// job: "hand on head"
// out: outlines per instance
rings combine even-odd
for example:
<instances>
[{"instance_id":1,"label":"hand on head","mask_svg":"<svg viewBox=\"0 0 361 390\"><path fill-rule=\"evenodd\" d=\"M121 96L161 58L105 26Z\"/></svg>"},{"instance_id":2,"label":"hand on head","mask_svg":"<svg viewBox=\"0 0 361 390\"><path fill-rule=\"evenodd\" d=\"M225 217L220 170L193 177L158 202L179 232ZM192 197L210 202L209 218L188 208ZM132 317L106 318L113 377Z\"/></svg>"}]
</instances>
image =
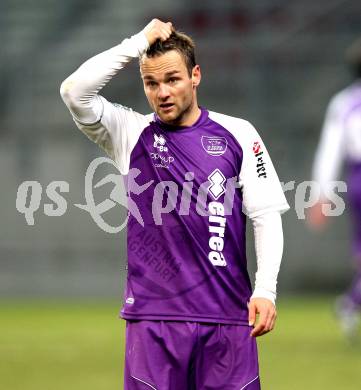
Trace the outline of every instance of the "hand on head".
<instances>
[{"instance_id":1,"label":"hand on head","mask_svg":"<svg viewBox=\"0 0 361 390\"><path fill-rule=\"evenodd\" d=\"M163 41L167 40L170 36L173 31L174 30L171 22L166 22L168 23L163 22L158 19L153 19L143 30L149 43L149 45L152 45L157 39L161 39Z\"/></svg>"}]
</instances>

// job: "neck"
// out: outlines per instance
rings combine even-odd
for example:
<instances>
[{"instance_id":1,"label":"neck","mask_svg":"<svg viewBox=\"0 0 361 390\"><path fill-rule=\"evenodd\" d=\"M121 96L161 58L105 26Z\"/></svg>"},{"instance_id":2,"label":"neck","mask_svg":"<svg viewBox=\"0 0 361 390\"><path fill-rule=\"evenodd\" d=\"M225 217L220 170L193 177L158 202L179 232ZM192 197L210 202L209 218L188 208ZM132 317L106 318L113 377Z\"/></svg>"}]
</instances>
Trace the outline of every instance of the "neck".
<instances>
[{"instance_id":1,"label":"neck","mask_svg":"<svg viewBox=\"0 0 361 390\"><path fill-rule=\"evenodd\" d=\"M182 118L179 124L181 126L191 126L197 121L201 114L201 111L196 101L195 103L192 108L191 106L189 110L189 111L185 113L184 118Z\"/></svg>"}]
</instances>

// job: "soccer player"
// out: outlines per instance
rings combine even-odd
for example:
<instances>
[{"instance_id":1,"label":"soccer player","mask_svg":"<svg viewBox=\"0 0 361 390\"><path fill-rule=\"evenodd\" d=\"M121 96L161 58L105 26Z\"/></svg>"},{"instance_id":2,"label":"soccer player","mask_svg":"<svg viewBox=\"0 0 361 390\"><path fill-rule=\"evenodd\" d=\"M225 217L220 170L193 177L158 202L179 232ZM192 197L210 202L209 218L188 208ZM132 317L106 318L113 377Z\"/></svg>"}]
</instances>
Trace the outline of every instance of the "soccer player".
<instances>
[{"instance_id":1,"label":"soccer player","mask_svg":"<svg viewBox=\"0 0 361 390\"><path fill-rule=\"evenodd\" d=\"M127 236L128 271L124 306L120 314L126 321L125 389L180 389L259 390L260 384L255 337L269 332L274 326L276 315L275 303L277 278L283 249L283 237L280 213L289 208L267 150L253 126L244 120L210 111L198 105L197 90L201 80L201 70L195 59L194 44L190 37L174 30L172 24L154 19L139 33L87 61L61 84L61 94L79 129L106 151L126 177L128 197L137 204L142 218L130 215ZM118 104L112 104L97 93L133 58L138 58L145 94L154 113L144 115ZM246 215L253 221L258 268L253 294L247 268L245 240Z\"/></svg>"},{"instance_id":2,"label":"soccer player","mask_svg":"<svg viewBox=\"0 0 361 390\"><path fill-rule=\"evenodd\" d=\"M351 67L354 76L354 80L351 85L336 94L330 101L326 114L319 144L314 161L313 174L314 180L319 183L321 190L321 196L319 202L310 210L309 221L315 227L321 228L326 223L326 217L322 211L323 205L329 203L327 193L331 182L337 180L342 163L346 162L347 180L347 196L353 222L353 256L355 260L356 270L355 276L347 291L337 300L336 309L343 331L350 337L356 336L359 320L359 315L361 308L361 39L352 44L346 53L346 57Z\"/></svg>"}]
</instances>

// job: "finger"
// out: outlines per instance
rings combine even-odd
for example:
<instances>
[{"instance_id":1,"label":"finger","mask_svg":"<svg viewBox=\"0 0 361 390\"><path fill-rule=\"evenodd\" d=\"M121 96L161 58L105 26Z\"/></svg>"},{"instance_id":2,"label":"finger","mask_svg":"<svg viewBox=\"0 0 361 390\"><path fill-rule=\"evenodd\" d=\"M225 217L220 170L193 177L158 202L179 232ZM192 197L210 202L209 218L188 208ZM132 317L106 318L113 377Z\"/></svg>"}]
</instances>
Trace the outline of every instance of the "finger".
<instances>
[{"instance_id":1,"label":"finger","mask_svg":"<svg viewBox=\"0 0 361 390\"><path fill-rule=\"evenodd\" d=\"M274 325L276 317L276 312L274 308L272 308L272 309L268 311L268 314L266 324L263 330L259 333L260 336L265 334L271 331L274 327Z\"/></svg>"},{"instance_id":2,"label":"finger","mask_svg":"<svg viewBox=\"0 0 361 390\"><path fill-rule=\"evenodd\" d=\"M254 326L256 319L256 305L254 303L250 302L248 306L249 310L249 317L248 315L249 326Z\"/></svg>"},{"instance_id":3,"label":"finger","mask_svg":"<svg viewBox=\"0 0 361 390\"><path fill-rule=\"evenodd\" d=\"M165 34L161 34L160 38L161 40L162 41L166 41L169 37L169 35Z\"/></svg>"},{"instance_id":4,"label":"finger","mask_svg":"<svg viewBox=\"0 0 361 390\"><path fill-rule=\"evenodd\" d=\"M157 32L157 39L161 39L159 40L163 41L167 39L166 36L165 32L164 32L160 30L160 31Z\"/></svg>"},{"instance_id":5,"label":"finger","mask_svg":"<svg viewBox=\"0 0 361 390\"><path fill-rule=\"evenodd\" d=\"M258 322L256 326L251 333L251 336L256 337L262 335L266 330L266 326L268 319L268 310L266 311L263 310L260 314L258 320Z\"/></svg>"},{"instance_id":6,"label":"finger","mask_svg":"<svg viewBox=\"0 0 361 390\"><path fill-rule=\"evenodd\" d=\"M162 28L163 28L168 31L172 31L173 30L173 26L171 22L167 22L169 23L164 23L162 24Z\"/></svg>"},{"instance_id":7,"label":"finger","mask_svg":"<svg viewBox=\"0 0 361 390\"><path fill-rule=\"evenodd\" d=\"M165 27L168 32L169 30L169 33L172 33L174 30L173 26L171 22L169 22L165 24Z\"/></svg>"},{"instance_id":8,"label":"finger","mask_svg":"<svg viewBox=\"0 0 361 390\"><path fill-rule=\"evenodd\" d=\"M165 29L161 29L159 33L161 40L164 40L162 41L166 40L170 37L171 33L171 32Z\"/></svg>"},{"instance_id":9,"label":"finger","mask_svg":"<svg viewBox=\"0 0 361 390\"><path fill-rule=\"evenodd\" d=\"M270 330L267 330L265 329L261 332L260 333L258 336L259 337L264 335L270 332Z\"/></svg>"},{"instance_id":10,"label":"finger","mask_svg":"<svg viewBox=\"0 0 361 390\"><path fill-rule=\"evenodd\" d=\"M267 322L263 330L261 331L259 335L261 336L265 334L270 332L272 329L272 318L270 315L267 320Z\"/></svg>"},{"instance_id":11,"label":"finger","mask_svg":"<svg viewBox=\"0 0 361 390\"><path fill-rule=\"evenodd\" d=\"M172 33L172 30L170 28L166 28L163 30L164 32L167 36L169 39L169 37Z\"/></svg>"},{"instance_id":12,"label":"finger","mask_svg":"<svg viewBox=\"0 0 361 390\"><path fill-rule=\"evenodd\" d=\"M257 337L261 335L263 333L265 324L263 323L258 323L252 331L251 334L252 337Z\"/></svg>"},{"instance_id":13,"label":"finger","mask_svg":"<svg viewBox=\"0 0 361 390\"><path fill-rule=\"evenodd\" d=\"M270 331L272 326L273 320L273 314L274 314L272 310L268 310L267 318L266 321L264 329L264 331Z\"/></svg>"},{"instance_id":14,"label":"finger","mask_svg":"<svg viewBox=\"0 0 361 390\"><path fill-rule=\"evenodd\" d=\"M274 329L277 316L277 313L274 311L272 314L270 321L269 328L270 331Z\"/></svg>"}]
</instances>

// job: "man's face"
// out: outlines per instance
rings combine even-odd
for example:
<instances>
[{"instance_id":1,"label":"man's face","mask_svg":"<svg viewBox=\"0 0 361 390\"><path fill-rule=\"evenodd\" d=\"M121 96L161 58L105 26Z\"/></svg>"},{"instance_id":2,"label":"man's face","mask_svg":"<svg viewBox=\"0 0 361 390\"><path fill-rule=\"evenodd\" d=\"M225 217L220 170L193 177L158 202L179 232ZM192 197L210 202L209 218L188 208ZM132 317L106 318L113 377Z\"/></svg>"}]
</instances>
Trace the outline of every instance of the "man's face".
<instances>
[{"instance_id":1,"label":"man's face","mask_svg":"<svg viewBox=\"0 0 361 390\"><path fill-rule=\"evenodd\" d=\"M194 67L190 77L184 59L178 51L172 50L161 55L152 58L144 57L141 62L140 69L146 96L150 105L162 121L168 124L177 125L183 125L187 123L187 119L191 114L193 110L197 108L196 89L200 81L200 70L198 65Z\"/></svg>"}]
</instances>

